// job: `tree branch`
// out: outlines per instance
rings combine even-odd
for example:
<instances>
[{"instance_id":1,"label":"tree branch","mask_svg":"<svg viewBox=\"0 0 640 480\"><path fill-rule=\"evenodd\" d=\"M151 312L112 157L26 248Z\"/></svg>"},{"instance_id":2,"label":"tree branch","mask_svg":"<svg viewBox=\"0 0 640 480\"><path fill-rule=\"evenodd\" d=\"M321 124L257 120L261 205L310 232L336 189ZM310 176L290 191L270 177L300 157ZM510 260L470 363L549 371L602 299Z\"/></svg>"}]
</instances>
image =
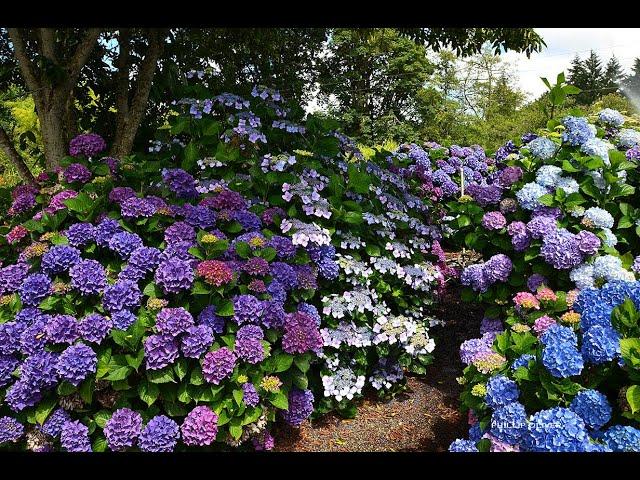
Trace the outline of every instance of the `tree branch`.
<instances>
[{"instance_id":1,"label":"tree branch","mask_svg":"<svg viewBox=\"0 0 640 480\"><path fill-rule=\"evenodd\" d=\"M100 29L97 28L87 29L87 32L76 49L72 58L68 62L66 66L68 76L67 83L73 87L75 86L78 77L82 68L86 63L91 53L100 34Z\"/></svg>"},{"instance_id":2,"label":"tree branch","mask_svg":"<svg viewBox=\"0 0 640 480\"><path fill-rule=\"evenodd\" d=\"M41 83L30 59L27 53L23 37L18 28L8 28L9 35L14 47L14 53L28 88L34 95L41 87Z\"/></svg>"},{"instance_id":3,"label":"tree branch","mask_svg":"<svg viewBox=\"0 0 640 480\"><path fill-rule=\"evenodd\" d=\"M57 57L55 51L55 30L50 28L39 28L40 37L40 41L42 54L53 62L57 64Z\"/></svg>"},{"instance_id":4,"label":"tree branch","mask_svg":"<svg viewBox=\"0 0 640 480\"><path fill-rule=\"evenodd\" d=\"M4 151L10 162L14 165L25 182L35 185L36 184L35 180L28 167L13 145L13 143L2 126L0 126L0 148Z\"/></svg>"}]
</instances>

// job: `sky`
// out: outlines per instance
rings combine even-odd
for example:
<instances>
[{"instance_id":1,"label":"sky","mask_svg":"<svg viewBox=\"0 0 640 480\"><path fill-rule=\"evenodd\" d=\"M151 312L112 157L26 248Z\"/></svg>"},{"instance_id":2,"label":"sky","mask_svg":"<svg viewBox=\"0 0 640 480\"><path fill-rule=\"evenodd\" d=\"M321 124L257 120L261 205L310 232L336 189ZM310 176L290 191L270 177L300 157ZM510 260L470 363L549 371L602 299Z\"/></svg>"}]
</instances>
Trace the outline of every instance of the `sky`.
<instances>
[{"instance_id":1,"label":"sky","mask_svg":"<svg viewBox=\"0 0 640 480\"><path fill-rule=\"evenodd\" d=\"M502 55L503 59L511 64L518 77L518 83L521 90L526 93L528 100L534 100L547 89L539 77L546 77L554 84L558 73L563 71L567 74L571 61L577 53L581 59L586 58L592 49L598 54L604 65L614 53L626 74L630 73L634 58L640 57L640 28L535 28L536 32L541 36L547 45L541 52L532 54L529 59L525 54L509 52ZM307 113L318 110L319 106L316 98L312 98L306 106Z\"/></svg>"},{"instance_id":2,"label":"sky","mask_svg":"<svg viewBox=\"0 0 640 480\"><path fill-rule=\"evenodd\" d=\"M577 53L583 60L592 48L597 53L605 64L614 53L626 73L630 73L634 58L640 57L640 28L535 28L536 32L541 36L547 45L541 52L532 54L529 60L525 55L512 52L504 53L503 58L514 66L519 77L519 87L530 95L530 100L547 90L539 77L547 77L552 82L561 71L567 72L571 61Z\"/></svg>"}]
</instances>

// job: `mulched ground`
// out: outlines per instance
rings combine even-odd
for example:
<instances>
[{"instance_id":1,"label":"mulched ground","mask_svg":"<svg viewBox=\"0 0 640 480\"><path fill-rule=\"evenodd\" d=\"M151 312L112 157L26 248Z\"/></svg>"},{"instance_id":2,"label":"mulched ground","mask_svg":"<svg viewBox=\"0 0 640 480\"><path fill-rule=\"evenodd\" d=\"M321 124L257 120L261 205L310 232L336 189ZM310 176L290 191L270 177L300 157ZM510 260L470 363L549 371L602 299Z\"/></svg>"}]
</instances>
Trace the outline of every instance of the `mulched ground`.
<instances>
[{"instance_id":1,"label":"mulched ground","mask_svg":"<svg viewBox=\"0 0 640 480\"><path fill-rule=\"evenodd\" d=\"M330 414L315 422L306 421L298 430L280 424L275 432L277 451L327 452L398 451L446 451L451 442L466 435L468 428L466 420L458 411L460 387L456 381L463 368L458 355L459 346L465 339L477 337L482 312L472 305L459 302L459 292L452 288L442 300L437 311L437 317L446 321L446 326L431 329L436 341L435 359L424 377L412 377L408 379L408 390L390 401L382 402L373 397L362 400L356 418L349 420Z\"/></svg>"}]
</instances>

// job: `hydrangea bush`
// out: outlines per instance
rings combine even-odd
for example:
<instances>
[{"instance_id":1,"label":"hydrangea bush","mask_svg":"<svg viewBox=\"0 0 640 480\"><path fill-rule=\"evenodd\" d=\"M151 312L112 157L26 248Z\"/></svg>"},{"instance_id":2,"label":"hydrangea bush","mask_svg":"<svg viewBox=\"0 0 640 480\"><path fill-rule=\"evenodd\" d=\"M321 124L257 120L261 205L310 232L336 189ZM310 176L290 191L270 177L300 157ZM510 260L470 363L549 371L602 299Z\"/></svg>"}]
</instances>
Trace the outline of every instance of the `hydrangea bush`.
<instances>
[{"instance_id":1,"label":"hydrangea bush","mask_svg":"<svg viewBox=\"0 0 640 480\"><path fill-rule=\"evenodd\" d=\"M404 145L394 152L380 150L368 160L350 139L336 131L338 124L310 116L303 125L295 122L296 112L286 109L280 94L258 86L248 99L227 95L211 97L196 83L189 91L202 98L186 98L177 103L185 105L185 114L174 118L170 127L153 147L166 156L182 158L183 168L190 169L195 163L199 170L192 188L202 193L229 188L270 207L263 213L273 220L275 234L270 242L281 258L289 258L294 248L303 248L318 269L291 277L288 269L278 264L278 274L287 288L297 283L318 287L319 298L310 299L305 311L321 324L322 348L315 369L318 375L316 412L321 413L335 408L348 417L355 414L354 400L363 396L369 386L382 395L394 393L404 385L404 372L424 373L435 345L428 328L438 322L429 315L429 307L447 275L437 222L445 215L437 203L444 193L432 177L438 168L428 151L416 145ZM257 220L249 215L231 214L241 225L251 225ZM460 156L484 158L483 150L464 149ZM214 149L210 146L213 136L222 140Z\"/></svg>"}]
</instances>

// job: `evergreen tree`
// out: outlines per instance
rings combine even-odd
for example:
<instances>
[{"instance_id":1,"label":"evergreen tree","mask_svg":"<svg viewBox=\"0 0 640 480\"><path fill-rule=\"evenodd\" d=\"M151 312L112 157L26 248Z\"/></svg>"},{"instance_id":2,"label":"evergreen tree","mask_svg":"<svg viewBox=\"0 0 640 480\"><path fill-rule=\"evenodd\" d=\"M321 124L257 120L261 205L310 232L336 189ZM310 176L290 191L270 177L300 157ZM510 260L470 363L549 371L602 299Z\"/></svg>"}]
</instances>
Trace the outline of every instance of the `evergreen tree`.
<instances>
[{"instance_id":1,"label":"evergreen tree","mask_svg":"<svg viewBox=\"0 0 640 480\"><path fill-rule=\"evenodd\" d=\"M636 58L632 69L632 73L625 79L623 83L625 92L628 96L639 98L640 96L640 58Z\"/></svg>"},{"instance_id":2,"label":"evergreen tree","mask_svg":"<svg viewBox=\"0 0 640 480\"><path fill-rule=\"evenodd\" d=\"M599 96L602 96L607 94L616 92L619 88L620 84L624 77L624 73L620 64L614 54L609 60L605 68L602 88L604 89Z\"/></svg>"},{"instance_id":3,"label":"evergreen tree","mask_svg":"<svg viewBox=\"0 0 640 480\"><path fill-rule=\"evenodd\" d=\"M583 90L576 98L577 102L582 105L589 105L598 99L602 94L602 90L604 83L604 73L601 61L597 54L592 50L588 58L583 62L584 74L584 78L581 84L573 84Z\"/></svg>"}]
</instances>

